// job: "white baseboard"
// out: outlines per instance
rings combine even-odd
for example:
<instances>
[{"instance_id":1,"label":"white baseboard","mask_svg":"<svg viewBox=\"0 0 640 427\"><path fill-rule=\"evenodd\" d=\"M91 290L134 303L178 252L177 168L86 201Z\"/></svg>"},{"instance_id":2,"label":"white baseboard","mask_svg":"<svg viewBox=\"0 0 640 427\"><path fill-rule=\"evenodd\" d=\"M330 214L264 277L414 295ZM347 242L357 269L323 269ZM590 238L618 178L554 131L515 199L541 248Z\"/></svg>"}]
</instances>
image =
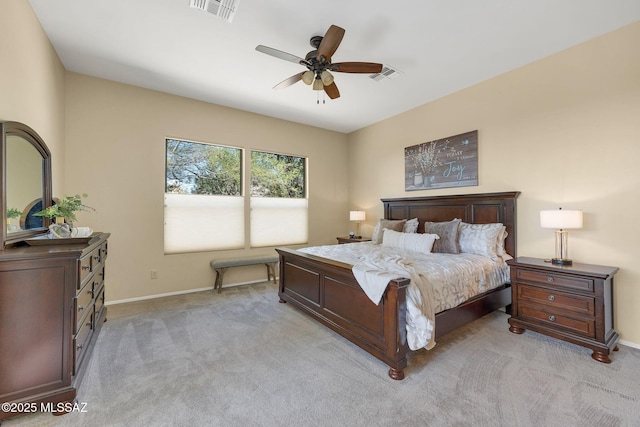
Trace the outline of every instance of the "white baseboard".
<instances>
[{"instance_id":1,"label":"white baseboard","mask_svg":"<svg viewBox=\"0 0 640 427\"><path fill-rule=\"evenodd\" d=\"M210 291L214 289L212 285L211 287L200 288L166 293L145 296L125 299L105 302L105 305L108 306L132 302L142 301L152 299L160 298L170 296L180 295L198 292L206 291ZM238 286L264 282L266 280L256 280L252 281L242 282L237 283L229 284L224 285L223 288L226 288Z\"/></svg>"},{"instance_id":2,"label":"white baseboard","mask_svg":"<svg viewBox=\"0 0 640 427\"><path fill-rule=\"evenodd\" d=\"M619 342L620 344L634 348L640 349L640 344L634 343L629 341L621 340Z\"/></svg>"}]
</instances>

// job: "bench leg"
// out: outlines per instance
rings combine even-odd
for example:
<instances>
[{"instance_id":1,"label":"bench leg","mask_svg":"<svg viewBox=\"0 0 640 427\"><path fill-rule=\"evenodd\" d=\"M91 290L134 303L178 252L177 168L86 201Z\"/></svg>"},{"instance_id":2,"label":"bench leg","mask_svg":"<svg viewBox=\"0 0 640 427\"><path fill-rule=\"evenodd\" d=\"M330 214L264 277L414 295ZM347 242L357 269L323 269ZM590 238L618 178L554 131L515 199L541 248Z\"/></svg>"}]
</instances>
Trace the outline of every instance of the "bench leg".
<instances>
[{"instance_id":1,"label":"bench leg","mask_svg":"<svg viewBox=\"0 0 640 427\"><path fill-rule=\"evenodd\" d=\"M273 280L274 285L276 282L276 276L275 272L276 268L276 263L266 263L267 270L268 280Z\"/></svg>"},{"instance_id":2,"label":"bench leg","mask_svg":"<svg viewBox=\"0 0 640 427\"><path fill-rule=\"evenodd\" d=\"M214 284L214 292L216 288L220 294L221 292L223 277L223 276L226 270L226 268L217 268L219 269L215 269L216 273L216 278Z\"/></svg>"}]
</instances>

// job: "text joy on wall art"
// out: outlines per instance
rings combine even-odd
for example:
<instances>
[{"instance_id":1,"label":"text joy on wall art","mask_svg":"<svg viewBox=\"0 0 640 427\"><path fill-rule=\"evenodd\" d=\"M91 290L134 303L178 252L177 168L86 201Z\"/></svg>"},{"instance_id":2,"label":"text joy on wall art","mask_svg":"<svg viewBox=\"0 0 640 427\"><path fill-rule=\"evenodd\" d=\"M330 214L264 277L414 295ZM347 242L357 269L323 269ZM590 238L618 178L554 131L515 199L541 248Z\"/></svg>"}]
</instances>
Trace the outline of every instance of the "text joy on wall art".
<instances>
[{"instance_id":1,"label":"text joy on wall art","mask_svg":"<svg viewBox=\"0 0 640 427\"><path fill-rule=\"evenodd\" d=\"M405 191L411 191L451 187L478 186L478 131L474 130L463 134L423 143L405 148Z\"/></svg>"}]
</instances>

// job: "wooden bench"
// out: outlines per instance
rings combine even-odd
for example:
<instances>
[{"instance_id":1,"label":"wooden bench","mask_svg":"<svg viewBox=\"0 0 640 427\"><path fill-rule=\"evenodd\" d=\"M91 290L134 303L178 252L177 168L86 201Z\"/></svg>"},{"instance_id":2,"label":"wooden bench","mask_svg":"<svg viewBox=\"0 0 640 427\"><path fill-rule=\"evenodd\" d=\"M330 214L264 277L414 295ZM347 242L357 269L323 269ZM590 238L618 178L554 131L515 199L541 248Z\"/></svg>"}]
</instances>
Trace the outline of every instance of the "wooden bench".
<instances>
[{"instance_id":1,"label":"wooden bench","mask_svg":"<svg viewBox=\"0 0 640 427\"><path fill-rule=\"evenodd\" d=\"M254 265L265 264L267 268L267 280L273 280L273 283L276 283L276 266L279 260L277 255L268 255L264 256L259 256L239 258L235 258L214 260L210 262L211 267L216 273L216 277L214 285L214 290L217 289L219 294L221 292L223 276L227 268Z\"/></svg>"}]
</instances>

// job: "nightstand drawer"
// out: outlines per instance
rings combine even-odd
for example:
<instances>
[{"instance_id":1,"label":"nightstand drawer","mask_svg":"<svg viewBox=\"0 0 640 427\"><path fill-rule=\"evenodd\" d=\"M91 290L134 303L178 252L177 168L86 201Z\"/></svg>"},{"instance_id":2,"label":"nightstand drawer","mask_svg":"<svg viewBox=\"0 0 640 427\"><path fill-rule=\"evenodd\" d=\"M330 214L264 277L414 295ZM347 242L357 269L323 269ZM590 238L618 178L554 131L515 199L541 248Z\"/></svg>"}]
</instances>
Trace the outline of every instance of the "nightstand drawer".
<instances>
[{"instance_id":1,"label":"nightstand drawer","mask_svg":"<svg viewBox=\"0 0 640 427\"><path fill-rule=\"evenodd\" d=\"M523 319L527 318L543 322L549 326L554 325L558 331L566 330L592 338L595 338L595 319L583 319L570 317L565 315L559 310L555 310L552 308L526 304L520 304L518 310L518 316Z\"/></svg>"},{"instance_id":2,"label":"nightstand drawer","mask_svg":"<svg viewBox=\"0 0 640 427\"><path fill-rule=\"evenodd\" d=\"M593 292L594 288L594 284L593 280L584 278L565 276L557 274L533 271L522 269L517 269L516 279L520 280L552 286L564 287L570 289L574 289Z\"/></svg>"},{"instance_id":3,"label":"nightstand drawer","mask_svg":"<svg viewBox=\"0 0 640 427\"><path fill-rule=\"evenodd\" d=\"M540 288L521 284L518 288L518 301L527 302L531 302L561 309L562 310L567 310L586 315L595 316L595 298L569 294L550 289Z\"/></svg>"}]
</instances>

